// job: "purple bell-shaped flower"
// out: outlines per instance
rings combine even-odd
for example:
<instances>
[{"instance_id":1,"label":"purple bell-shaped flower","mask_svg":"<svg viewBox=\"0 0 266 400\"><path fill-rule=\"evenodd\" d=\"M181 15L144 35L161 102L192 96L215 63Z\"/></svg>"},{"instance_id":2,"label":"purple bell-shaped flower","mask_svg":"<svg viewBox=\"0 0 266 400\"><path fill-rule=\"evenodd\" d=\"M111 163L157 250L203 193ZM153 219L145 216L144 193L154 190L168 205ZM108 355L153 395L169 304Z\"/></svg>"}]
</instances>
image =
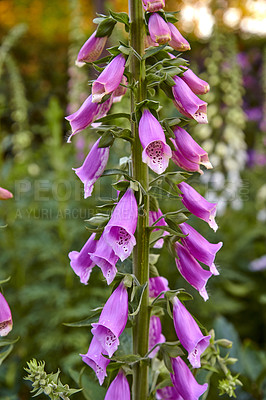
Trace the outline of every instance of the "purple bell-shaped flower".
<instances>
[{"instance_id":1,"label":"purple bell-shaped flower","mask_svg":"<svg viewBox=\"0 0 266 400\"><path fill-rule=\"evenodd\" d=\"M6 336L12 329L13 325L11 311L9 306L4 296L0 292L0 336Z\"/></svg>"},{"instance_id":2,"label":"purple bell-shaped flower","mask_svg":"<svg viewBox=\"0 0 266 400\"><path fill-rule=\"evenodd\" d=\"M149 19L148 26L149 33L153 42L160 44L164 44L171 40L171 32L166 22L160 15L156 13L152 13Z\"/></svg>"},{"instance_id":3,"label":"purple bell-shaped flower","mask_svg":"<svg viewBox=\"0 0 266 400\"><path fill-rule=\"evenodd\" d=\"M205 81L201 79L190 69L186 67L188 69L182 74L184 75L180 76L183 81L188 85L193 92L193 93L197 94L202 95L208 92L209 92L210 88L209 84Z\"/></svg>"},{"instance_id":4,"label":"purple bell-shaped flower","mask_svg":"<svg viewBox=\"0 0 266 400\"><path fill-rule=\"evenodd\" d=\"M149 296L155 298L162 292L170 290L168 286L168 282L167 279L161 276L156 276L158 277L153 277L149 278ZM163 294L159 297L163 298L164 296Z\"/></svg>"},{"instance_id":5,"label":"purple bell-shaped flower","mask_svg":"<svg viewBox=\"0 0 266 400\"><path fill-rule=\"evenodd\" d=\"M171 34L171 39L169 43L170 46L174 49L178 51L185 51L190 50L190 45L187 40L183 37L177 28L172 23L168 22L167 24Z\"/></svg>"},{"instance_id":6,"label":"purple bell-shaped flower","mask_svg":"<svg viewBox=\"0 0 266 400\"><path fill-rule=\"evenodd\" d=\"M102 355L102 353L104 350L100 342L94 337L93 337L90 344L88 351L86 354L80 354L82 358L83 362L84 362L94 370L99 381L100 385L102 385L104 380L107 375L106 370L107 367L110 362L107 358Z\"/></svg>"},{"instance_id":7,"label":"purple bell-shaped flower","mask_svg":"<svg viewBox=\"0 0 266 400\"><path fill-rule=\"evenodd\" d=\"M128 382L126 377L122 370L120 370L115 378L110 385L105 396L104 400L130 400L130 390Z\"/></svg>"},{"instance_id":8,"label":"purple bell-shaped flower","mask_svg":"<svg viewBox=\"0 0 266 400\"><path fill-rule=\"evenodd\" d=\"M166 339L162 333L162 329L161 322L159 317L154 315L150 317L149 334L149 350L150 350L157 344L164 343ZM149 354L149 358L151 358L155 357L159 349L158 347L155 347L151 353Z\"/></svg>"},{"instance_id":9,"label":"purple bell-shaped flower","mask_svg":"<svg viewBox=\"0 0 266 400\"><path fill-rule=\"evenodd\" d=\"M103 50L106 43L108 37L106 36L100 37L96 37L96 30L84 44L81 48L78 54L76 65L81 66L85 64L87 62L92 62L96 61L101 54Z\"/></svg>"}]
</instances>

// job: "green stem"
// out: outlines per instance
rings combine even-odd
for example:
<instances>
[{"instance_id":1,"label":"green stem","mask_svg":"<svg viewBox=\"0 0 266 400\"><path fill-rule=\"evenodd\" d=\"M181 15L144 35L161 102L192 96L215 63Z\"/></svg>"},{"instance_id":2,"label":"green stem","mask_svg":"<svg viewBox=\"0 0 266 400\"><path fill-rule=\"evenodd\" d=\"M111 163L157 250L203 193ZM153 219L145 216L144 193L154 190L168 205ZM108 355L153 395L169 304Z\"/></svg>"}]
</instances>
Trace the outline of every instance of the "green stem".
<instances>
[{"instance_id":1,"label":"green stem","mask_svg":"<svg viewBox=\"0 0 266 400\"><path fill-rule=\"evenodd\" d=\"M149 200L148 196L144 196L144 207L138 219L138 224L136 232L136 245L133 252L133 272L141 285L149 281L149 230L145 228L149 226ZM138 354L144 357L148 351L149 325L149 293L147 288L144 293L140 310L136 318L135 324L133 328L133 348L134 354ZM144 54L144 42L145 28L143 14L142 4L141 0L129 0L130 20L131 24L130 43L134 50L141 56ZM132 122L132 133L134 137L134 143L132 147L133 178L140 182L146 192L149 186L148 166L142 162L142 147L139 139L137 123ZM132 76L132 82L135 88L131 101L131 111L135 112L135 105L146 98L146 89L144 81L145 71L145 63L132 54L130 68ZM133 384L132 391L132 400L145 400L148 396L148 364L145 362L140 362L134 366Z\"/></svg>"}]
</instances>

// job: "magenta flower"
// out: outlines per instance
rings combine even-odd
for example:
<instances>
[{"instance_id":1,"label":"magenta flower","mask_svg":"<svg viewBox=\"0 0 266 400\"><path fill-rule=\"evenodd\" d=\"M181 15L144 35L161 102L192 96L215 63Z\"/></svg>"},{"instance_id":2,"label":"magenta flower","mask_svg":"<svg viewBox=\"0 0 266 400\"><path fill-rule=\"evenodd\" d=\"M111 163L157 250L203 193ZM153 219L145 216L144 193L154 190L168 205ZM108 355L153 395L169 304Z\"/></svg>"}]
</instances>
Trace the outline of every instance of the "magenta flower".
<instances>
[{"instance_id":1,"label":"magenta flower","mask_svg":"<svg viewBox=\"0 0 266 400\"><path fill-rule=\"evenodd\" d=\"M125 75L123 75L121 82L121 83L115 91L114 90L113 97L113 103L116 103L121 101L123 96L126 94L127 88L126 86L128 85L127 79ZM121 86L122 85L124 86Z\"/></svg>"},{"instance_id":2,"label":"magenta flower","mask_svg":"<svg viewBox=\"0 0 266 400\"><path fill-rule=\"evenodd\" d=\"M193 92L193 93L202 95L208 92L209 92L210 88L209 84L205 81L201 79L190 69L186 67L187 69L183 74L181 77L181 78L190 88Z\"/></svg>"},{"instance_id":3,"label":"magenta flower","mask_svg":"<svg viewBox=\"0 0 266 400\"><path fill-rule=\"evenodd\" d=\"M95 233L93 233L83 247L80 252L76 251L71 251L68 255L70 259L70 265L73 270L78 277L79 275L81 283L87 285L89 280L92 269L95 265L95 264L88 253L90 252L94 252L96 248L97 244L97 240L94 240L95 236Z\"/></svg>"},{"instance_id":4,"label":"magenta flower","mask_svg":"<svg viewBox=\"0 0 266 400\"><path fill-rule=\"evenodd\" d=\"M172 23L168 22L167 24L171 34L171 39L169 43L170 46L174 49L178 51L186 51L191 49L190 46L190 45L187 40L183 37L177 28Z\"/></svg>"},{"instance_id":5,"label":"magenta flower","mask_svg":"<svg viewBox=\"0 0 266 400\"><path fill-rule=\"evenodd\" d=\"M173 313L173 317L174 325L178 338L183 346L188 352L188 358L193 368L200 368L201 365L200 360L201 355L209 345L210 340L211 336L203 336L201 331L194 319L177 297L174 298Z\"/></svg>"},{"instance_id":6,"label":"magenta flower","mask_svg":"<svg viewBox=\"0 0 266 400\"><path fill-rule=\"evenodd\" d=\"M179 357L171 359L172 366L174 373L169 375L171 375L171 379L175 388L182 398L186 400L198 400L201 395L207 390L208 384L206 383L202 385L198 384L189 368L181 358Z\"/></svg>"},{"instance_id":7,"label":"magenta flower","mask_svg":"<svg viewBox=\"0 0 266 400\"><path fill-rule=\"evenodd\" d=\"M125 286L122 281L114 291L107 301L101 313L98 323L92 323L92 327L93 327L91 331L94 336L101 344L103 348L102 353L112 357L113 353L117 350L119 343L119 337L123 331L126 325L128 316L128 294Z\"/></svg>"},{"instance_id":8,"label":"magenta flower","mask_svg":"<svg viewBox=\"0 0 266 400\"><path fill-rule=\"evenodd\" d=\"M143 7L145 11L151 12L155 12L160 10L161 9L165 7L165 0L142 0Z\"/></svg>"},{"instance_id":9,"label":"magenta flower","mask_svg":"<svg viewBox=\"0 0 266 400\"><path fill-rule=\"evenodd\" d=\"M155 42L159 44L164 44L171 40L171 32L166 22L159 14L155 13L152 13L149 19L148 26L149 33L151 38L153 42Z\"/></svg>"},{"instance_id":10,"label":"magenta flower","mask_svg":"<svg viewBox=\"0 0 266 400\"><path fill-rule=\"evenodd\" d=\"M125 62L126 62L125 58L123 54L119 54L107 65L103 71L99 76L93 83L92 88L92 102L97 103L101 102L102 98L107 95L110 94L116 90L120 84L122 80L125 67Z\"/></svg>"},{"instance_id":11,"label":"magenta flower","mask_svg":"<svg viewBox=\"0 0 266 400\"><path fill-rule=\"evenodd\" d=\"M79 51L76 63L79 67L83 65L87 62L93 62L98 59L98 58L101 54L103 50L107 40L107 36L101 37L96 37L96 30L85 43Z\"/></svg>"},{"instance_id":12,"label":"magenta flower","mask_svg":"<svg viewBox=\"0 0 266 400\"><path fill-rule=\"evenodd\" d=\"M193 118L199 123L203 124L208 123L207 116L207 103L197 97L192 91L187 84L183 81L181 77L175 75L174 79L176 85L172 87L173 94L175 99L174 103L180 113L189 118Z\"/></svg>"},{"instance_id":13,"label":"magenta flower","mask_svg":"<svg viewBox=\"0 0 266 400\"><path fill-rule=\"evenodd\" d=\"M157 277L155 277L149 278L149 296L154 298L156 297L162 292L170 290L168 286L168 282L166 278L159 276ZM164 297L163 293L160 297L162 298Z\"/></svg>"},{"instance_id":14,"label":"magenta flower","mask_svg":"<svg viewBox=\"0 0 266 400\"><path fill-rule=\"evenodd\" d=\"M145 109L139 122L139 136L141 144L144 149L142 155L142 161L148 165L152 170L158 174L163 173L168 166L169 160L172 156L172 152L170 148L166 143L164 132L158 120L153 116L149 110Z\"/></svg>"},{"instance_id":15,"label":"magenta flower","mask_svg":"<svg viewBox=\"0 0 266 400\"><path fill-rule=\"evenodd\" d=\"M79 110L68 116L64 118L69 121L71 126L72 132L68 139L68 143L70 143L72 136L88 127L90 124L99 118L103 117L110 109L112 105L112 96L102 104L98 104L92 103L92 95L90 95L85 101L79 109Z\"/></svg>"},{"instance_id":16,"label":"magenta flower","mask_svg":"<svg viewBox=\"0 0 266 400\"><path fill-rule=\"evenodd\" d=\"M186 223L179 224L181 230L184 235L189 235L181 239L182 244L187 248L191 255L201 262L207 265L210 269L213 275L220 275L216 268L214 261L216 254L219 251L223 244L222 242L215 244L209 242L199 233L192 227Z\"/></svg>"},{"instance_id":17,"label":"magenta flower","mask_svg":"<svg viewBox=\"0 0 266 400\"><path fill-rule=\"evenodd\" d=\"M0 200L5 200L13 198L13 194L7 190L1 187L0 188Z\"/></svg>"},{"instance_id":18,"label":"magenta flower","mask_svg":"<svg viewBox=\"0 0 266 400\"><path fill-rule=\"evenodd\" d=\"M152 40L150 35L145 35L144 39L144 43L145 49L149 48L150 47L156 47L160 45Z\"/></svg>"},{"instance_id":19,"label":"magenta flower","mask_svg":"<svg viewBox=\"0 0 266 400\"><path fill-rule=\"evenodd\" d=\"M150 350L157 344L164 343L166 339L162 333L162 329L161 322L159 317L153 315L150 319L149 334L149 350ZM158 346L149 354L149 358L151 358L155 357L159 349Z\"/></svg>"},{"instance_id":20,"label":"magenta flower","mask_svg":"<svg viewBox=\"0 0 266 400\"><path fill-rule=\"evenodd\" d=\"M166 386L156 391L156 398L159 400L185 400L179 394L173 386Z\"/></svg>"},{"instance_id":21,"label":"magenta flower","mask_svg":"<svg viewBox=\"0 0 266 400\"><path fill-rule=\"evenodd\" d=\"M112 282L116 275L117 271L116 264L119 258L114 252L112 248L110 246L103 238L103 236L101 236L98 242L96 250L89 252L89 256L90 256L92 261L101 268L103 274L106 280L108 285Z\"/></svg>"},{"instance_id":22,"label":"magenta flower","mask_svg":"<svg viewBox=\"0 0 266 400\"><path fill-rule=\"evenodd\" d=\"M130 400L130 390L128 382L126 377L122 370L121 369L118 373L118 374L114 380L113 380L108 389L105 397L104 400Z\"/></svg>"},{"instance_id":23,"label":"magenta flower","mask_svg":"<svg viewBox=\"0 0 266 400\"><path fill-rule=\"evenodd\" d=\"M6 336L12 329L13 325L11 311L7 302L1 292L0 294L0 336Z\"/></svg>"},{"instance_id":24,"label":"magenta flower","mask_svg":"<svg viewBox=\"0 0 266 400\"><path fill-rule=\"evenodd\" d=\"M118 203L113 212L111 218L107 224L104 230L103 235L104 240L110 245L117 256L123 261L128 257L129 257L136 242L134 235L136 228L137 224L138 212L138 208L134 193L132 189L128 189L121 199Z\"/></svg>"},{"instance_id":25,"label":"magenta flower","mask_svg":"<svg viewBox=\"0 0 266 400\"><path fill-rule=\"evenodd\" d=\"M159 208L158 211L149 211L149 224L150 226L156 221L163 215L161 210ZM162 238L161 238L152 246L155 248L162 248L164 243L164 239ZM160 219L155 225L162 226L167 226L167 225L164 218ZM168 235L168 232L164 230L163 235L164 236ZM154 229L154 231L158 231L160 229Z\"/></svg>"},{"instance_id":26,"label":"magenta flower","mask_svg":"<svg viewBox=\"0 0 266 400\"><path fill-rule=\"evenodd\" d=\"M193 256L191 255L187 249L178 242L176 242L175 246L178 258L174 261L176 261L176 265L180 273L186 281L198 291L205 301L209 298L206 290L206 285L208 280L212 275L212 273L203 269Z\"/></svg>"},{"instance_id":27,"label":"magenta flower","mask_svg":"<svg viewBox=\"0 0 266 400\"><path fill-rule=\"evenodd\" d=\"M84 185L84 198L90 197L93 190L93 185L102 174L105 168L108 161L109 153L109 147L101 148L97 148L101 138L99 138L96 142L91 149L84 162L82 166L78 168L72 168L83 183Z\"/></svg>"},{"instance_id":28,"label":"magenta flower","mask_svg":"<svg viewBox=\"0 0 266 400\"><path fill-rule=\"evenodd\" d=\"M193 188L185 182L182 182L176 186L181 190L182 194L180 195L182 198L182 202L187 209L193 214L199 218L207 222L211 228L215 231L219 228L215 221L216 209L216 203L210 203L203 197Z\"/></svg>"},{"instance_id":29,"label":"magenta flower","mask_svg":"<svg viewBox=\"0 0 266 400\"><path fill-rule=\"evenodd\" d=\"M104 349L103 348L100 342L94 337L93 337L90 344L88 351L86 354L80 354L82 358L83 362L84 362L94 370L99 381L100 385L102 385L105 378L107 376L106 369L110 361L101 354Z\"/></svg>"},{"instance_id":30,"label":"magenta flower","mask_svg":"<svg viewBox=\"0 0 266 400\"><path fill-rule=\"evenodd\" d=\"M199 166L201 164L205 166L208 169L212 168L212 164L210 162L208 158L208 153L202 149L192 137L183 128L176 126L174 129L175 140L171 139L176 148L172 155L172 160L179 166L187 171L203 173Z\"/></svg>"}]
</instances>

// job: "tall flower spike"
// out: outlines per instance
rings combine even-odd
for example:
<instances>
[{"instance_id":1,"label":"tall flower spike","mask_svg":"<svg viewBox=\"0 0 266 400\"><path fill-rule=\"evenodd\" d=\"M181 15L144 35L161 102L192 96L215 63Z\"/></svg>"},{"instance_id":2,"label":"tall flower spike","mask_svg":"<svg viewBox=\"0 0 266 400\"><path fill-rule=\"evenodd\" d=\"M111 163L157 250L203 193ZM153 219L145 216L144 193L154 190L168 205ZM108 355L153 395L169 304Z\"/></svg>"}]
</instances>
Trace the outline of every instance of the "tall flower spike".
<instances>
[{"instance_id":1,"label":"tall flower spike","mask_svg":"<svg viewBox=\"0 0 266 400\"><path fill-rule=\"evenodd\" d=\"M171 36L171 41L170 39L169 45L174 49L178 51L186 51L191 49L190 46L190 45L187 40L183 37L177 28L172 23L168 22L167 24L170 30Z\"/></svg>"},{"instance_id":2,"label":"tall flower spike","mask_svg":"<svg viewBox=\"0 0 266 400\"><path fill-rule=\"evenodd\" d=\"M174 261L176 261L176 265L180 273L186 281L198 291L205 301L209 298L206 290L206 285L208 280L212 275L212 273L203 269L193 256L191 255L187 249L178 242L176 242L175 246L178 258Z\"/></svg>"},{"instance_id":3,"label":"tall flower spike","mask_svg":"<svg viewBox=\"0 0 266 400\"><path fill-rule=\"evenodd\" d=\"M149 211L149 224L150 226L156 221L163 215L161 210L159 208L158 211ZM155 248L162 248L164 243L164 239L163 238L159 238L153 246ZM155 225L162 226L167 226L166 222L165 222L164 218L160 219ZM168 232L164 230L163 235L164 236L168 235ZM158 231L160 229L154 229L154 231Z\"/></svg>"},{"instance_id":4,"label":"tall flower spike","mask_svg":"<svg viewBox=\"0 0 266 400\"><path fill-rule=\"evenodd\" d=\"M168 166L169 160L172 155L171 149L166 143L164 132L158 120L153 116L149 110L145 109L139 122L139 137L143 148L142 157L142 161L148 165L152 170L158 174L163 173Z\"/></svg>"},{"instance_id":5,"label":"tall flower spike","mask_svg":"<svg viewBox=\"0 0 266 400\"><path fill-rule=\"evenodd\" d=\"M125 62L126 62L125 58L123 54L119 54L107 65L103 71L99 76L93 83L92 88L92 103L100 103L104 96L110 94L117 89L120 84L121 80L122 80L125 67Z\"/></svg>"},{"instance_id":6,"label":"tall flower spike","mask_svg":"<svg viewBox=\"0 0 266 400\"><path fill-rule=\"evenodd\" d=\"M86 354L79 354L82 358L83 362L84 362L94 370L99 381L100 385L102 385L105 378L107 376L106 369L110 361L101 354L104 349L103 348L100 342L94 337L93 337L90 344L88 351Z\"/></svg>"},{"instance_id":7,"label":"tall flower spike","mask_svg":"<svg viewBox=\"0 0 266 400\"><path fill-rule=\"evenodd\" d=\"M215 221L216 209L216 203L210 203L203 197L193 188L185 182L182 182L176 186L181 190L182 194L180 195L182 198L182 202L187 209L193 214L199 218L207 222L211 228L215 231L219 228Z\"/></svg>"},{"instance_id":8,"label":"tall flower spike","mask_svg":"<svg viewBox=\"0 0 266 400\"><path fill-rule=\"evenodd\" d=\"M108 389L105 397L104 400L130 400L130 390L129 385L127 379L122 370L121 369L118 373L118 374L114 380L113 380Z\"/></svg>"},{"instance_id":9,"label":"tall flower spike","mask_svg":"<svg viewBox=\"0 0 266 400\"><path fill-rule=\"evenodd\" d=\"M160 10L161 9L165 7L165 0L142 0L143 7L145 11L151 12L155 12Z\"/></svg>"},{"instance_id":10,"label":"tall flower spike","mask_svg":"<svg viewBox=\"0 0 266 400\"><path fill-rule=\"evenodd\" d=\"M0 336L6 336L12 329L13 324L12 319L11 311L7 302L1 292L0 295Z\"/></svg>"},{"instance_id":11,"label":"tall flower spike","mask_svg":"<svg viewBox=\"0 0 266 400\"><path fill-rule=\"evenodd\" d=\"M100 267L108 285L112 282L116 275L117 271L116 264L119 258L120 257L116 256L113 250L108 243L104 240L102 236L101 237L98 242L97 247L93 252L89 252L89 256L90 256L94 263Z\"/></svg>"},{"instance_id":12,"label":"tall flower spike","mask_svg":"<svg viewBox=\"0 0 266 400\"><path fill-rule=\"evenodd\" d=\"M199 166L201 164L205 166L208 169L212 168L212 164L210 162L208 158L208 153L202 149L192 137L183 128L176 126L174 130L175 139L172 139L177 151L173 151L172 160L179 166L184 169L188 171L203 173Z\"/></svg>"},{"instance_id":13,"label":"tall flower spike","mask_svg":"<svg viewBox=\"0 0 266 400\"><path fill-rule=\"evenodd\" d=\"M76 275L80 277L81 283L87 285L89 280L92 269L95 265L90 256L88 252L94 252L97 245L97 241L93 239L95 239L95 233L93 233L80 251L81 252L74 251L70 252L68 256L69 256L70 260L70 265Z\"/></svg>"},{"instance_id":14,"label":"tall flower spike","mask_svg":"<svg viewBox=\"0 0 266 400\"><path fill-rule=\"evenodd\" d=\"M138 208L134 193L132 189L128 189L119 202L115 208L111 217L109 221L104 230L103 235L104 240L111 246L117 256L123 261L128 257L129 257L136 242L134 235L136 228L137 224L138 212Z\"/></svg>"},{"instance_id":15,"label":"tall flower spike","mask_svg":"<svg viewBox=\"0 0 266 400\"><path fill-rule=\"evenodd\" d=\"M175 99L174 103L180 113L189 118L193 118L199 123L204 124L208 123L207 116L207 103L197 97L192 91L187 84L183 81L181 77L176 76L173 78L176 85L172 87L173 94Z\"/></svg>"},{"instance_id":16,"label":"tall flower spike","mask_svg":"<svg viewBox=\"0 0 266 400\"><path fill-rule=\"evenodd\" d=\"M193 92L193 93L197 94L202 95L208 92L209 92L210 88L209 84L205 81L201 79L190 69L186 67L187 69L183 74L181 77L181 78L190 88Z\"/></svg>"},{"instance_id":17,"label":"tall flower spike","mask_svg":"<svg viewBox=\"0 0 266 400\"><path fill-rule=\"evenodd\" d=\"M109 153L109 147L101 148L97 148L101 138L99 138L96 142L91 149L84 162L82 166L78 168L72 168L83 183L84 185L84 198L90 197L93 190L93 185L102 174L105 168L108 161Z\"/></svg>"},{"instance_id":18,"label":"tall flower spike","mask_svg":"<svg viewBox=\"0 0 266 400\"><path fill-rule=\"evenodd\" d=\"M164 44L171 40L171 33L169 28L167 24L163 18L158 14L156 13L152 13L149 19L148 26L149 33L151 37L152 41L153 41L159 44Z\"/></svg>"},{"instance_id":19,"label":"tall flower spike","mask_svg":"<svg viewBox=\"0 0 266 400\"><path fill-rule=\"evenodd\" d=\"M171 379L175 388L182 398L186 400L198 400L201 395L207 390L208 384L206 383L202 385L198 384L192 373L188 367L183 360L179 357L178 357L171 360L172 366L174 373L169 375L171 375Z\"/></svg>"},{"instance_id":20,"label":"tall flower spike","mask_svg":"<svg viewBox=\"0 0 266 400\"><path fill-rule=\"evenodd\" d=\"M98 323L92 323L92 327L93 327L91 331L94 336L101 344L104 349L102 353L112 357L113 353L117 350L119 343L119 337L123 331L126 325L128 316L128 294L125 286L122 281L114 291L107 301L101 313Z\"/></svg>"},{"instance_id":21,"label":"tall flower spike","mask_svg":"<svg viewBox=\"0 0 266 400\"><path fill-rule=\"evenodd\" d=\"M214 260L217 252L219 251L223 244L222 242L215 244L209 242L199 233L192 227L186 223L179 224L181 230L184 235L189 235L181 239L182 244L187 248L191 255L201 262L207 265L210 269L213 275L220 275L214 263Z\"/></svg>"},{"instance_id":22,"label":"tall flower spike","mask_svg":"<svg viewBox=\"0 0 266 400\"><path fill-rule=\"evenodd\" d=\"M156 392L156 398L159 400L185 400L179 394L173 386L167 386L160 389L159 388Z\"/></svg>"},{"instance_id":23,"label":"tall flower spike","mask_svg":"<svg viewBox=\"0 0 266 400\"><path fill-rule=\"evenodd\" d=\"M5 200L13 198L13 194L7 190L1 187L0 188L0 200Z\"/></svg>"},{"instance_id":24,"label":"tall flower spike","mask_svg":"<svg viewBox=\"0 0 266 400\"><path fill-rule=\"evenodd\" d=\"M103 50L107 40L107 36L100 37L96 37L96 30L84 44L81 48L78 54L76 65L81 66L85 64L87 62L92 62L96 61L101 54Z\"/></svg>"},{"instance_id":25,"label":"tall flower spike","mask_svg":"<svg viewBox=\"0 0 266 400\"><path fill-rule=\"evenodd\" d=\"M167 279L161 276L157 276L159 277L155 277L149 278L149 296L154 298L156 297L162 292L170 290L168 286L168 282ZM164 296L163 294L159 297L163 298Z\"/></svg>"},{"instance_id":26,"label":"tall flower spike","mask_svg":"<svg viewBox=\"0 0 266 400\"><path fill-rule=\"evenodd\" d=\"M150 317L149 334L149 350L150 350L157 344L164 343L166 339L162 333L162 329L161 322L159 317L154 315ZM155 357L159 349L159 347L155 347L155 349L149 354L149 358L151 358Z\"/></svg>"},{"instance_id":27,"label":"tall flower spike","mask_svg":"<svg viewBox=\"0 0 266 400\"><path fill-rule=\"evenodd\" d=\"M201 365L200 360L201 355L209 345L210 340L211 336L203 336L201 331L194 319L177 297L174 298L173 313L173 318L175 330L178 337L182 345L188 352L188 358L193 368L200 368Z\"/></svg>"}]
</instances>

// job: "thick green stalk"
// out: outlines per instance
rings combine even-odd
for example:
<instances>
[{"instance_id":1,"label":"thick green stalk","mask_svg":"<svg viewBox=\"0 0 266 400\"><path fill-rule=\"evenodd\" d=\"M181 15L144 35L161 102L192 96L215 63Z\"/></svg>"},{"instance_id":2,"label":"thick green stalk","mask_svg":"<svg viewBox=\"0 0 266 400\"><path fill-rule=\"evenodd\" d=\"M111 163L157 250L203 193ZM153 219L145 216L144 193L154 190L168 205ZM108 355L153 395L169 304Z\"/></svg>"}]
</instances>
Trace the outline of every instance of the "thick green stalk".
<instances>
[{"instance_id":1,"label":"thick green stalk","mask_svg":"<svg viewBox=\"0 0 266 400\"><path fill-rule=\"evenodd\" d=\"M146 228L149 223L149 201L148 196L144 196L144 207L138 219L138 224L136 234L136 245L133 252L133 272L141 284L148 283L149 275L149 233ZM143 356L148 352L149 324L149 295L147 286L143 296L140 311L136 318L136 322L133 329L133 349L134 353ZM144 45L145 25L144 25L142 4L141 0L129 0L130 19L131 23L130 44L141 57L144 53ZM132 131L135 140L132 149L133 177L140 182L144 189L147 191L149 184L148 166L142 162L142 147L139 140L137 123L132 122ZM131 111L134 112L136 103L140 102L146 98L146 89L144 80L145 74L145 67L144 62L139 60L136 56L132 56L130 68L132 76L132 80L135 90L132 94L131 107ZM139 363L134 368L132 395L133 400L145 400L148 396L148 367L147 363Z\"/></svg>"}]
</instances>

